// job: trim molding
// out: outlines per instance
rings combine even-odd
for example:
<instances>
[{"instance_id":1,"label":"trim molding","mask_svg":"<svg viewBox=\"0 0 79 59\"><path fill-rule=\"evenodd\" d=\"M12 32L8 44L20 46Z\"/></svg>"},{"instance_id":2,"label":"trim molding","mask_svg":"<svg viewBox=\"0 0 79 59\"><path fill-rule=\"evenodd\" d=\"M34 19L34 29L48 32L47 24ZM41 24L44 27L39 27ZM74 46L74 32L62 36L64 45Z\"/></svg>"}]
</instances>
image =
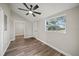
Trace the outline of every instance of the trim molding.
<instances>
[{"instance_id":1,"label":"trim molding","mask_svg":"<svg viewBox=\"0 0 79 59\"><path fill-rule=\"evenodd\" d=\"M66 56L73 56L69 54L53 46L44 41L43 41L38 38L35 38L38 40L42 42L52 48L65 55Z\"/></svg>"}]
</instances>

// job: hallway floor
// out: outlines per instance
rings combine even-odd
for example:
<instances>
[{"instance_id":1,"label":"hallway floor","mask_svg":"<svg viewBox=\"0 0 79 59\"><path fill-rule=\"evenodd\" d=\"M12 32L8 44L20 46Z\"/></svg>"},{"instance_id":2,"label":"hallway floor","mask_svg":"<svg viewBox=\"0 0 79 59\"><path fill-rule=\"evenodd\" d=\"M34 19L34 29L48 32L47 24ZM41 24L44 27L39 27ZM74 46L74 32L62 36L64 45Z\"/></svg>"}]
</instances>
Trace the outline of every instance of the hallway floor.
<instances>
[{"instance_id":1,"label":"hallway floor","mask_svg":"<svg viewBox=\"0 0 79 59\"><path fill-rule=\"evenodd\" d=\"M17 36L15 41L11 42L11 43L6 52L4 56L64 56L64 55L55 50L43 43L34 38L30 38L24 39L23 36Z\"/></svg>"}]
</instances>

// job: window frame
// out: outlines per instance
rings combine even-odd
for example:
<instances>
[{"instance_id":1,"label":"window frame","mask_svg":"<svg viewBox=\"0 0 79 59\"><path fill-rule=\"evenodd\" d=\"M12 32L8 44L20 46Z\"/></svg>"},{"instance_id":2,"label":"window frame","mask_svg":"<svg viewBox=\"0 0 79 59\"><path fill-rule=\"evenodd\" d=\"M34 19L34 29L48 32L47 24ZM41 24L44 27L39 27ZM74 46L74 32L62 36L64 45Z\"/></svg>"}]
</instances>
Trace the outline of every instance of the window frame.
<instances>
[{"instance_id":1,"label":"window frame","mask_svg":"<svg viewBox=\"0 0 79 59\"><path fill-rule=\"evenodd\" d=\"M67 26L66 28L67 24L66 23L67 22L67 18L66 14L62 14L64 15L53 16L52 18L52 16L46 19L45 20L45 31L48 32L55 32L66 33ZM51 19L61 17L65 16L63 17L65 17L65 29L63 32L56 30L47 30L46 26L47 28L47 26L46 22L47 24L47 20L48 21Z\"/></svg>"}]
</instances>

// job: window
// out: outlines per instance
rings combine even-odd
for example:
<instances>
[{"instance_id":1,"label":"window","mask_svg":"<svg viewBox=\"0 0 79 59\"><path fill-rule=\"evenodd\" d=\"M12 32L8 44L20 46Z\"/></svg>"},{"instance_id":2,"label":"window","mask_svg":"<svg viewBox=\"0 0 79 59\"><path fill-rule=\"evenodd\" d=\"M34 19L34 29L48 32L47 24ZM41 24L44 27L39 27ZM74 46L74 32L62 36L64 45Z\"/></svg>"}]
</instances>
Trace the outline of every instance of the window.
<instances>
[{"instance_id":1,"label":"window","mask_svg":"<svg viewBox=\"0 0 79 59\"><path fill-rule=\"evenodd\" d=\"M7 15L5 13L4 18L4 30L7 31Z\"/></svg>"},{"instance_id":2,"label":"window","mask_svg":"<svg viewBox=\"0 0 79 59\"><path fill-rule=\"evenodd\" d=\"M58 16L60 17L56 17L46 20L45 25L46 23L46 31L54 31L65 32L66 24L65 25L66 21L66 17L64 16Z\"/></svg>"}]
</instances>

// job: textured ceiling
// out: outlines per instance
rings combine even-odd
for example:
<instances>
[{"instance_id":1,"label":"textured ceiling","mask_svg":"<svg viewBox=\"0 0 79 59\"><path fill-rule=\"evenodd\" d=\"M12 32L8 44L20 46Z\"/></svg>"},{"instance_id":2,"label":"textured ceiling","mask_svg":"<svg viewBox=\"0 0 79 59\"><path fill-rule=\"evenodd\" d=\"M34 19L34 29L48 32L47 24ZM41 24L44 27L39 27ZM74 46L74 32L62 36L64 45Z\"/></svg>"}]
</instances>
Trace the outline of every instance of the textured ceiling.
<instances>
[{"instance_id":1,"label":"textured ceiling","mask_svg":"<svg viewBox=\"0 0 79 59\"><path fill-rule=\"evenodd\" d=\"M42 18L44 18L52 15L56 13L62 12L63 11L74 7L78 5L79 5L79 4L75 3L38 3L39 7L36 11L38 11L42 13L43 14L39 15L37 13L36 17L34 17L30 14L26 16L25 14L28 12L19 10L17 9L20 8L26 9L26 8L23 4L19 3L11 3L10 5L12 10L17 13L21 16L31 21L38 20ZM32 5L37 5L35 3L31 3ZM30 4L30 3L27 3L28 7Z\"/></svg>"}]
</instances>

